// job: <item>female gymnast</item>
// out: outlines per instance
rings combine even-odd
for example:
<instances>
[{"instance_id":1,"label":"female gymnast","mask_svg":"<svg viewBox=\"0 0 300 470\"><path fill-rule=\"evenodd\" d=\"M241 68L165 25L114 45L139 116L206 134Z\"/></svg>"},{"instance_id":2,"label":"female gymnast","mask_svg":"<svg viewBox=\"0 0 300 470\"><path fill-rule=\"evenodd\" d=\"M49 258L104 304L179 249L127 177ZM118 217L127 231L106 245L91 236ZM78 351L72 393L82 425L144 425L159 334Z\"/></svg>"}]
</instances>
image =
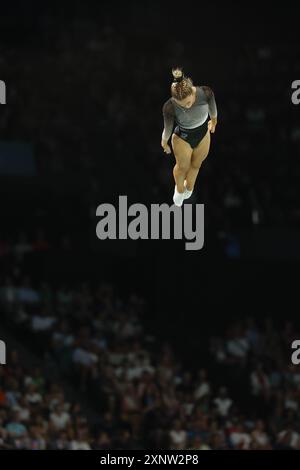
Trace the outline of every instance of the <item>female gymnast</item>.
<instances>
[{"instance_id":1,"label":"female gymnast","mask_svg":"<svg viewBox=\"0 0 300 470\"><path fill-rule=\"evenodd\" d=\"M171 87L171 97L163 104L164 131L163 129L161 144L165 153L170 154L171 150L168 141L172 133L172 137L171 142L176 161L173 171L175 182L175 189L173 199L175 205L180 207L185 199L189 198L192 194L197 176L202 163L209 153L210 141L210 134L215 132L217 121L217 109L213 91L208 86L194 86L191 78L185 77L182 68L172 68L173 80ZM173 134L174 120L177 125ZM207 119L209 114L210 120Z\"/></svg>"}]
</instances>

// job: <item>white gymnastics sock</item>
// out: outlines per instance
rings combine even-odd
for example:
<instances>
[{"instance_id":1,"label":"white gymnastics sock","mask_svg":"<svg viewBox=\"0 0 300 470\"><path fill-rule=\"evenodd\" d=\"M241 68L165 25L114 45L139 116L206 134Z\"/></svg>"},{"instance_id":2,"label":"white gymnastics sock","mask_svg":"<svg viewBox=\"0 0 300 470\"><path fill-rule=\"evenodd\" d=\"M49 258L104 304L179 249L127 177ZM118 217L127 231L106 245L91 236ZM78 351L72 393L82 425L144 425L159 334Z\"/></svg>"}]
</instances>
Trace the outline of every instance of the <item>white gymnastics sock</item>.
<instances>
[{"instance_id":1,"label":"white gymnastics sock","mask_svg":"<svg viewBox=\"0 0 300 470\"><path fill-rule=\"evenodd\" d=\"M184 191L183 193L179 193L177 190L177 186L175 185L174 195L173 197L173 201L176 206L181 207L184 199Z\"/></svg>"},{"instance_id":2,"label":"white gymnastics sock","mask_svg":"<svg viewBox=\"0 0 300 470\"><path fill-rule=\"evenodd\" d=\"M184 199L187 199L192 195L193 191L194 190L189 191L188 189L187 191L186 184L186 180L184 180L185 191L184 192Z\"/></svg>"}]
</instances>

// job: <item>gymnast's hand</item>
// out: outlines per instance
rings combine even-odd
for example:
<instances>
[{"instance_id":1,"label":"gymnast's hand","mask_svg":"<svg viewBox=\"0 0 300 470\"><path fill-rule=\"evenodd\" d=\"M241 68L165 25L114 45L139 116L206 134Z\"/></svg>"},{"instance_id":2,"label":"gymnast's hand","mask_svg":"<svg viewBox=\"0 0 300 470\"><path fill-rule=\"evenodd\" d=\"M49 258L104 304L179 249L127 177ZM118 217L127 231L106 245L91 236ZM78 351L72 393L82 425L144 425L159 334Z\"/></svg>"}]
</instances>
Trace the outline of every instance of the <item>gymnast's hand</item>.
<instances>
[{"instance_id":1,"label":"gymnast's hand","mask_svg":"<svg viewBox=\"0 0 300 470\"><path fill-rule=\"evenodd\" d=\"M217 122L216 119L213 119L209 121L208 124L208 130L212 133L216 132L215 131L216 126Z\"/></svg>"},{"instance_id":2,"label":"gymnast's hand","mask_svg":"<svg viewBox=\"0 0 300 470\"><path fill-rule=\"evenodd\" d=\"M167 142L168 141L166 141L163 139L162 138L161 145L163 148L165 153L169 154L171 153L171 149Z\"/></svg>"}]
</instances>

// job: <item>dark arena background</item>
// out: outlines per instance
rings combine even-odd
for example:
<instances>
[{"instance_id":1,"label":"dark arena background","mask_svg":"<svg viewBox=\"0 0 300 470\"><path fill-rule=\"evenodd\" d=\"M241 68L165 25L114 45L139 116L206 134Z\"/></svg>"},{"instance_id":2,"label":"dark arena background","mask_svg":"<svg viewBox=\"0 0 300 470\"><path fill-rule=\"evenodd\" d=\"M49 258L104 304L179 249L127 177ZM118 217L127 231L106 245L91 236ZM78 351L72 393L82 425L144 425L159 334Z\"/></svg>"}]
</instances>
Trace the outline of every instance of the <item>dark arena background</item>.
<instances>
[{"instance_id":1,"label":"dark arena background","mask_svg":"<svg viewBox=\"0 0 300 470\"><path fill-rule=\"evenodd\" d=\"M0 79L3 84L0 113L0 361L0 449L125 451L154 449L167 451L234 450L300 450L300 368L296 340L300 340L299 297L300 241L300 91L300 71L299 10L277 6L259 8L250 2L220 6L206 2L148 2L10 2L0 6ZM185 250L185 240L100 240L96 234L98 205L108 203L118 208L119 195L127 195L128 204L172 204L174 154L164 154L161 144L163 103L169 98L173 66L181 66L197 85L209 85L214 92L218 110L218 124L211 138L211 150L200 171L190 204L204 204L204 244L201 250Z\"/></svg>"}]
</instances>

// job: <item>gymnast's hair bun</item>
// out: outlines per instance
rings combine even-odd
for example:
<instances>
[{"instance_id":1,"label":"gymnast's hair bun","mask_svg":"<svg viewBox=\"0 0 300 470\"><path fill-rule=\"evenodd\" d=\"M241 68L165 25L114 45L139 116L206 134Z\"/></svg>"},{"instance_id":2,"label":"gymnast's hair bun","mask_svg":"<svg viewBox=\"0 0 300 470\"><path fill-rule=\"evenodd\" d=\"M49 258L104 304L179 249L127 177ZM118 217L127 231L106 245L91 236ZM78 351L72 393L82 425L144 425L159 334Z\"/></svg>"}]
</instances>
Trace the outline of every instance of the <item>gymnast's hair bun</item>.
<instances>
[{"instance_id":1,"label":"gymnast's hair bun","mask_svg":"<svg viewBox=\"0 0 300 470\"><path fill-rule=\"evenodd\" d=\"M180 82L182 81L184 77L183 70L181 68L177 67L172 69L172 73L174 80L172 81L176 82Z\"/></svg>"}]
</instances>

